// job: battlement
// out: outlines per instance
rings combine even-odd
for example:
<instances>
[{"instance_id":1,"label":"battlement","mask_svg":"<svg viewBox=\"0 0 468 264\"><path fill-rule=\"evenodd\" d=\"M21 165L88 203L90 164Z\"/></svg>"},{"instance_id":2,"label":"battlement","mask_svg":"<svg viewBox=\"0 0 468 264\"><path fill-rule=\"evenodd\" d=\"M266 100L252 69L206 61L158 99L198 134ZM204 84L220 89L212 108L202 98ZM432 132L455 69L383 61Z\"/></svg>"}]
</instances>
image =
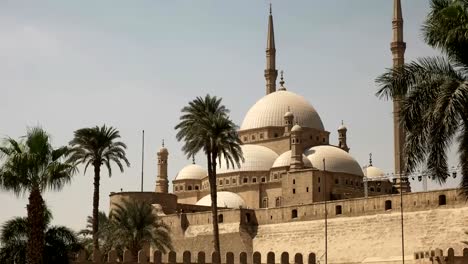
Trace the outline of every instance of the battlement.
<instances>
[{"instance_id":1,"label":"battlement","mask_svg":"<svg viewBox=\"0 0 468 264\"><path fill-rule=\"evenodd\" d=\"M464 264L468 263L468 248L464 248L462 252L457 252L452 248L450 248L444 252L443 250L439 249L428 251L423 251L414 253L415 264Z\"/></svg>"},{"instance_id":2,"label":"battlement","mask_svg":"<svg viewBox=\"0 0 468 264\"><path fill-rule=\"evenodd\" d=\"M196 252L185 251L180 255L173 251L166 254L164 254L160 251L154 251L151 259L144 250L140 250L137 257L133 256L130 251L124 250L122 262L119 261L116 250L111 250L107 257L107 261L101 261L101 255L99 252L93 255L93 260L86 260L86 253L82 251L78 253L75 260L70 263L75 264L96 264L115 263L138 264L147 263L160 264L174 264L178 263L189 264L205 264L214 263L214 260L219 260L220 256L214 253ZM299 253L294 253L284 252L276 257L274 252L268 252L263 258L269 264L279 263L314 264L316 263L316 257L315 253L310 253L306 255ZM249 263L256 264L266 263L262 262L262 256L260 252L255 252L252 254L242 252L236 256L233 252L228 252L221 257L221 263L232 264L236 263L245 264Z\"/></svg>"}]
</instances>

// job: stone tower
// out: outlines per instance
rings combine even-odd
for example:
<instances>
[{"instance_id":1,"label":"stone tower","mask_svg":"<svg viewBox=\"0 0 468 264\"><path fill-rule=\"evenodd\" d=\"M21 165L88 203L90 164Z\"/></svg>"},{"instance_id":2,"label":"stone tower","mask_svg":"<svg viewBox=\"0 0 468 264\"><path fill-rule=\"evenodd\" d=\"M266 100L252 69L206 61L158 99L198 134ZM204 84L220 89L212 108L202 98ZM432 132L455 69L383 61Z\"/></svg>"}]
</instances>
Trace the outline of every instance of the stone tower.
<instances>
[{"instance_id":1,"label":"stone tower","mask_svg":"<svg viewBox=\"0 0 468 264\"><path fill-rule=\"evenodd\" d=\"M405 138L405 134L403 128L400 123L400 118L401 98L395 97L393 100L393 114L394 136L394 167L395 175L397 178L405 174L404 142ZM394 0L393 20L392 21L393 38L391 44L391 50L393 57L393 68L404 65L404 56L406 47L406 43L403 40L403 21L401 0ZM406 177L402 179L397 179L396 188L404 192L409 192L410 190L409 182Z\"/></svg>"},{"instance_id":2,"label":"stone tower","mask_svg":"<svg viewBox=\"0 0 468 264\"><path fill-rule=\"evenodd\" d=\"M303 161L302 157L303 153L302 136L302 127L297 124L291 129L291 158L290 167L293 171L295 169L299 169L303 168Z\"/></svg>"},{"instance_id":3,"label":"stone tower","mask_svg":"<svg viewBox=\"0 0 468 264\"><path fill-rule=\"evenodd\" d=\"M291 130L293 126L294 114L291 112L289 111L285 113L284 118L284 126L285 128L284 135L287 136L289 135Z\"/></svg>"},{"instance_id":4,"label":"stone tower","mask_svg":"<svg viewBox=\"0 0 468 264\"><path fill-rule=\"evenodd\" d=\"M276 91L276 81L278 73L276 69L276 53L274 36L273 21L271 6L270 3L270 11L268 25L267 47L266 48L266 68L264 74L266 81L266 93L267 95Z\"/></svg>"},{"instance_id":5,"label":"stone tower","mask_svg":"<svg viewBox=\"0 0 468 264\"><path fill-rule=\"evenodd\" d=\"M164 140L162 146L162 147L157 154L158 162L158 173L156 183L156 187L155 192L160 193L168 193L168 153L169 155L167 148L164 147Z\"/></svg>"},{"instance_id":6,"label":"stone tower","mask_svg":"<svg viewBox=\"0 0 468 264\"><path fill-rule=\"evenodd\" d=\"M345 125L344 127L343 121L341 125L338 129L338 132L339 148L343 149L344 151L349 152L349 148L350 149L347 145L347 129Z\"/></svg>"}]
</instances>

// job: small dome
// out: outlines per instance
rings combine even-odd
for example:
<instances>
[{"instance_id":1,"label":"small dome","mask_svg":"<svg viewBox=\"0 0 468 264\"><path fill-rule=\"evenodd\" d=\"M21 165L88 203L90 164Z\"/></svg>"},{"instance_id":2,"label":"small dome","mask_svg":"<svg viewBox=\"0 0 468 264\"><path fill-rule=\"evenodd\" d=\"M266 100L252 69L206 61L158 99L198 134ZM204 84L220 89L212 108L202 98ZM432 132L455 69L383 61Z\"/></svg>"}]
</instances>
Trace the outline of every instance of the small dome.
<instances>
[{"instance_id":1,"label":"small dome","mask_svg":"<svg viewBox=\"0 0 468 264\"><path fill-rule=\"evenodd\" d=\"M378 178L385 177L385 175L384 171L379 168L373 166L369 166L363 169L363 171L364 175L369 178Z\"/></svg>"},{"instance_id":2,"label":"small dome","mask_svg":"<svg viewBox=\"0 0 468 264\"><path fill-rule=\"evenodd\" d=\"M200 180L206 177L207 175L207 170L200 166L196 164L191 164L184 167L184 168L180 170L175 178L175 180Z\"/></svg>"},{"instance_id":3,"label":"small dome","mask_svg":"<svg viewBox=\"0 0 468 264\"><path fill-rule=\"evenodd\" d=\"M217 207L236 208L246 208L246 204L242 197L235 193L222 191L221 192L217 192ZM206 195L197 202L196 205L205 206L211 206L211 197L210 195Z\"/></svg>"},{"instance_id":4,"label":"small dome","mask_svg":"<svg viewBox=\"0 0 468 264\"><path fill-rule=\"evenodd\" d=\"M339 132L341 130L347 130L347 127L344 125L340 125L338 128Z\"/></svg>"},{"instance_id":5,"label":"small dome","mask_svg":"<svg viewBox=\"0 0 468 264\"><path fill-rule=\"evenodd\" d=\"M363 172L358 162L347 152L337 147L328 145L323 145L312 147L304 152L305 154L315 168L323 169L323 159L325 159L325 168L327 171L348 173L356 175L363 176Z\"/></svg>"},{"instance_id":6,"label":"small dome","mask_svg":"<svg viewBox=\"0 0 468 264\"><path fill-rule=\"evenodd\" d=\"M294 117L294 114L293 113L288 111L288 113L287 111L284 115L284 117Z\"/></svg>"},{"instance_id":7,"label":"small dome","mask_svg":"<svg viewBox=\"0 0 468 264\"><path fill-rule=\"evenodd\" d=\"M273 168L283 167L286 166L290 166L291 160L291 150L289 150L280 155L275 161L272 167ZM303 154L303 159L304 167L312 167L312 164L308 158L304 155Z\"/></svg>"},{"instance_id":8,"label":"small dome","mask_svg":"<svg viewBox=\"0 0 468 264\"><path fill-rule=\"evenodd\" d=\"M311 104L303 97L292 92L284 90L279 90L265 96L259 100L250 108L245 117L239 130L245 130L272 126L277 127L284 126L284 113L289 112L293 112L296 121L304 127L313 128L320 130L324 130L323 124L318 114ZM288 111L290 107L292 111Z\"/></svg>"},{"instance_id":9,"label":"small dome","mask_svg":"<svg viewBox=\"0 0 468 264\"><path fill-rule=\"evenodd\" d=\"M158 151L161 153L168 153L168 149L164 147L163 147Z\"/></svg>"},{"instance_id":10,"label":"small dome","mask_svg":"<svg viewBox=\"0 0 468 264\"><path fill-rule=\"evenodd\" d=\"M292 132L301 131L302 131L302 127L297 124L293 126L291 130Z\"/></svg>"},{"instance_id":11,"label":"small dome","mask_svg":"<svg viewBox=\"0 0 468 264\"><path fill-rule=\"evenodd\" d=\"M217 170L217 174L233 172L240 171L269 171L278 156L274 151L266 147L261 146L257 145L252 145L242 145L241 148L243 152L244 161L241 165L240 170L237 166L233 167L231 165L227 168L225 160L221 157L221 163Z\"/></svg>"}]
</instances>

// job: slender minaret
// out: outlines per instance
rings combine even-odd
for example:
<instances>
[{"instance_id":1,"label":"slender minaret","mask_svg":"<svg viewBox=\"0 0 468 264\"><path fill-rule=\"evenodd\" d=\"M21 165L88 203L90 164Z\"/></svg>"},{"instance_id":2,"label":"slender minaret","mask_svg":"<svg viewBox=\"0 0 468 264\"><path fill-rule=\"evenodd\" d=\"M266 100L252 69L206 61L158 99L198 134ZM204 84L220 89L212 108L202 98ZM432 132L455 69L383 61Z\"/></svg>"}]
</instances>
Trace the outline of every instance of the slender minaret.
<instances>
[{"instance_id":1,"label":"slender minaret","mask_svg":"<svg viewBox=\"0 0 468 264\"><path fill-rule=\"evenodd\" d=\"M160 193L168 193L168 153L169 155L167 148L166 149L164 145L164 141L163 139L162 147L157 154L158 160L158 173L156 183L156 187L155 192Z\"/></svg>"},{"instance_id":2,"label":"slender minaret","mask_svg":"<svg viewBox=\"0 0 468 264\"><path fill-rule=\"evenodd\" d=\"M400 123L400 118L401 98L395 97L393 100L393 111L394 133L394 164L395 174L397 178L405 173L404 154L404 146L405 134L403 128ZM403 18L402 13L401 0L394 0L393 20L392 21L393 37L391 45L391 50L393 57L393 68L404 65L404 55L406 47L406 44L403 40ZM406 178L401 182L399 178L397 180L396 188L404 192L410 191L409 182Z\"/></svg>"},{"instance_id":3,"label":"slender minaret","mask_svg":"<svg viewBox=\"0 0 468 264\"><path fill-rule=\"evenodd\" d=\"M266 81L266 93L267 95L276 91L276 81L278 73L276 69L276 53L274 36L273 21L271 5L270 3L270 11L268 25L268 32L266 52L266 68L264 74Z\"/></svg>"},{"instance_id":4,"label":"slender minaret","mask_svg":"<svg viewBox=\"0 0 468 264\"><path fill-rule=\"evenodd\" d=\"M338 129L338 133L339 147L344 150L344 151L349 152L349 148L350 149L347 144L347 129L343 122L342 120L342 122Z\"/></svg>"},{"instance_id":5,"label":"slender minaret","mask_svg":"<svg viewBox=\"0 0 468 264\"><path fill-rule=\"evenodd\" d=\"M302 169L304 165L302 157L303 153L302 136L303 128L299 125L297 124L292 127L290 141L291 139L291 151L290 168L293 170L298 169Z\"/></svg>"}]
</instances>

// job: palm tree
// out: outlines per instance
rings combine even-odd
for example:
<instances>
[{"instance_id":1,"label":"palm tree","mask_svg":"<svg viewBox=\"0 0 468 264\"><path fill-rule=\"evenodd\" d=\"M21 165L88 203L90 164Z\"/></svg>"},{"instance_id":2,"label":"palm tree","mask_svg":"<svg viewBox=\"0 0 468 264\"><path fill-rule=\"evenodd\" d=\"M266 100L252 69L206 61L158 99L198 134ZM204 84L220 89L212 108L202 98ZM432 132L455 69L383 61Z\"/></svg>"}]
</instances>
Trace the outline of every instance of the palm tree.
<instances>
[{"instance_id":1,"label":"palm tree","mask_svg":"<svg viewBox=\"0 0 468 264\"><path fill-rule=\"evenodd\" d=\"M376 79L376 83L381 87L376 94L382 98L387 98L403 97L400 113L403 127L406 132L405 145L405 150L407 173L411 173L423 163L429 173L442 184L449 175L447 161L447 151L454 138L458 144L459 160L462 172L461 190L468 198L468 48L468 2L464 0L431 0L431 10L423 26L423 34L427 43L442 52L443 56L439 57L426 57L389 70Z\"/></svg>"},{"instance_id":2,"label":"palm tree","mask_svg":"<svg viewBox=\"0 0 468 264\"><path fill-rule=\"evenodd\" d=\"M187 156L189 158L201 151L206 155L210 188L213 230L214 238L214 250L219 256L221 251L220 249L217 210L216 170L218 160L224 159L227 166L236 166L240 167L240 163L243 159L241 143L236 130L236 125L228 118L229 111L225 106L221 104L222 99L215 96L206 95L205 98L199 97L192 101L181 110L182 114L180 118L180 123L174 128L179 130L176 136L179 141L185 141L182 149Z\"/></svg>"},{"instance_id":3,"label":"palm tree","mask_svg":"<svg viewBox=\"0 0 468 264\"><path fill-rule=\"evenodd\" d=\"M150 245L164 253L168 250L173 250L170 234L170 228L154 213L151 205L143 202L123 200L121 204L114 204L115 208L111 211L110 216L111 224L112 224L114 247L123 248L127 248L134 256L138 256L138 251L142 249L147 245Z\"/></svg>"},{"instance_id":4,"label":"palm tree","mask_svg":"<svg viewBox=\"0 0 468 264\"><path fill-rule=\"evenodd\" d=\"M104 261L110 250L114 248L118 253L120 257L124 251L119 248L113 246L113 227L111 222L108 216L103 212L99 210L98 219L99 226L98 229L98 237L100 252L102 255L102 261ZM86 229L81 230L77 233L81 236L81 242L85 250L90 257L93 252L93 240L92 236L93 232L92 225L93 227L93 218L88 215Z\"/></svg>"},{"instance_id":5,"label":"palm tree","mask_svg":"<svg viewBox=\"0 0 468 264\"><path fill-rule=\"evenodd\" d=\"M45 233L44 232L45 244L43 259L43 263L68 263L69 259L69 253L76 253L81 247L74 232L63 226L50 226L52 215L49 210L45 209L44 213ZM29 225L26 217L16 217L9 220L3 224L0 233L0 241L2 246L0 249L0 263L14 264L15 263L26 263L26 257Z\"/></svg>"},{"instance_id":6,"label":"palm tree","mask_svg":"<svg viewBox=\"0 0 468 264\"><path fill-rule=\"evenodd\" d=\"M9 138L5 139L4 146L0 147L0 159L5 160L0 168L0 188L13 191L17 195L25 194L29 192L29 203L27 206L27 215L28 227L27 254L27 261L29 264L42 263L44 247L44 235L45 223L43 215L44 209L44 201L41 194L47 189L54 190L59 190L66 184L70 182L71 178L76 171L76 167L72 164L63 160L67 152L67 147L62 147L55 149L51 146L49 136L43 129L36 127L27 130L27 135L20 141Z\"/></svg>"},{"instance_id":7,"label":"palm tree","mask_svg":"<svg viewBox=\"0 0 468 264\"><path fill-rule=\"evenodd\" d=\"M120 134L117 129L104 125L101 127L83 128L74 132L74 138L69 143L71 147L69 160L74 163L81 163L85 164L84 174L90 164L94 167L94 183L93 206L93 250L95 251L99 250L98 230L99 224L99 191L101 166L105 165L108 171L110 177L112 174L111 164L116 163L122 173L124 171L124 167L123 163L130 167L130 164L126 157L125 151L127 147L122 141L116 141L120 138Z\"/></svg>"}]
</instances>

